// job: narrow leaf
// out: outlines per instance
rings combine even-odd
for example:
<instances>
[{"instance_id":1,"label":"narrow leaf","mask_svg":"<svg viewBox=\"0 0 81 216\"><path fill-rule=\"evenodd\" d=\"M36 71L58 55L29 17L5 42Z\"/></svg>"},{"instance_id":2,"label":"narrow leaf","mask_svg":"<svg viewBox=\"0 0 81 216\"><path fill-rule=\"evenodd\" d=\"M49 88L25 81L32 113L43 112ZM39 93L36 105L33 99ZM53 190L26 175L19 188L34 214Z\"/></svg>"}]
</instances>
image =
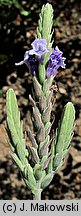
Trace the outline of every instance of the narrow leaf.
<instances>
[{"instance_id":1,"label":"narrow leaf","mask_svg":"<svg viewBox=\"0 0 81 216\"><path fill-rule=\"evenodd\" d=\"M45 178L44 176L44 180L43 178L41 185L42 189L43 189L49 185L53 178L54 174L52 171L51 173L47 174Z\"/></svg>"},{"instance_id":2,"label":"narrow leaf","mask_svg":"<svg viewBox=\"0 0 81 216\"><path fill-rule=\"evenodd\" d=\"M68 102L65 107L62 115L61 118L57 132L56 141L56 153L62 152L61 151L62 149L65 150L67 149L71 140L72 135L73 131L74 122L75 116L75 110L73 104L70 102Z\"/></svg>"}]
</instances>

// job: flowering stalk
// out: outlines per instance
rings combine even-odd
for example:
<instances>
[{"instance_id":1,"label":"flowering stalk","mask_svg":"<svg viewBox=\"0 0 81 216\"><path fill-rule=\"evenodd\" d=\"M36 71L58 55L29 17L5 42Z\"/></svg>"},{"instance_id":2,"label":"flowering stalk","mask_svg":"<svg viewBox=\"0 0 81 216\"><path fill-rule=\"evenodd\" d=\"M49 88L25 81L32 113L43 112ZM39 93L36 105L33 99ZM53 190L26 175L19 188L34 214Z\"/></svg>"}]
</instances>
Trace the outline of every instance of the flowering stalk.
<instances>
[{"instance_id":1,"label":"flowering stalk","mask_svg":"<svg viewBox=\"0 0 81 216\"><path fill-rule=\"evenodd\" d=\"M13 89L9 89L7 93L6 103L7 111L7 131L9 138L9 142L12 152L12 156L14 160L19 168L22 174L22 176L27 186L30 188L33 195L33 199L41 199L41 193L45 187L49 185L53 178L55 173L62 164L65 156L69 148L71 139L73 134L73 128L75 116L75 110L73 104L70 102L67 103L65 107L59 123L58 128L56 131L56 136L51 140L50 133L52 125L51 118L51 114L53 103L52 105L53 89L53 80L59 67L65 68L65 59L62 55L62 53L57 46L54 51L52 48L52 26L53 10L51 5L48 3L43 6L40 14L40 18L38 24L37 33L37 37L31 45L33 48L26 52L24 56L24 60L15 65L20 65L25 63L29 69L32 75L33 89L33 96L29 94L29 100L32 107L32 111L33 133L28 126L25 137L23 135L22 125L20 121L20 114L18 108L16 97ZM29 138L30 142L26 144L26 134Z\"/></svg>"}]
</instances>

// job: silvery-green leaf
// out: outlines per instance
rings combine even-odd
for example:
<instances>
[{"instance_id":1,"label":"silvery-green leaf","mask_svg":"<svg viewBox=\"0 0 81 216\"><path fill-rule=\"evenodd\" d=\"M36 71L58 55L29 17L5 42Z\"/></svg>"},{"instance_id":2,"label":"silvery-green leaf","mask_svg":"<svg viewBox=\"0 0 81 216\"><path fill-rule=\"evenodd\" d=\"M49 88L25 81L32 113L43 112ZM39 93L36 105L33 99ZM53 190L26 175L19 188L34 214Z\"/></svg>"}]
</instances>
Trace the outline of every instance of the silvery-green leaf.
<instances>
[{"instance_id":1,"label":"silvery-green leaf","mask_svg":"<svg viewBox=\"0 0 81 216\"><path fill-rule=\"evenodd\" d=\"M50 132L51 128L51 124L52 126L51 122L47 122L45 125L45 134L46 138L47 136Z\"/></svg>"},{"instance_id":2,"label":"silvery-green leaf","mask_svg":"<svg viewBox=\"0 0 81 216\"><path fill-rule=\"evenodd\" d=\"M49 155L45 155L41 158L41 162L40 162L42 169L44 169L44 165L47 160L48 156Z\"/></svg>"},{"instance_id":3,"label":"silvery-green leaf","mask_svg":"<svg viewBox=\"0 0 81 216\"><path fill-rule=\"evenodd\" d=\"M53 77L51 75L49 78L45 79L45 81L43 85L43 91L45 94L46 96L47 91L49 91L51 87L53 81Z\"/></svg>"},{"instance_id":4,"label":"silvery-green leaf","mask_svg":"<svg viewBox=\"0 0 81 216\"><path fill-rule=\"evenodd\" d=\"M45 171L40 164L36 164L34 168L34 175L37 181L45 177L46 173L45 175Z\"/></svg>"},{"instance_id":5,"label":"silvery-green leaf","mask_svg":"<svg viewBox=\"0 0 81 216\"><path fill-rule=\"evenodd\" d=\"M14 147L17 154L17 155L21 161L22 163L26 162L25 153L26 153L25 151L26 149L25 144L26 146L25 140L22 135L23 134L20 120L20 114L18 110L18 107L16 97L14 92L13 89L9 89L7 92L6 102L7 116L7 123L9 134L8 132L10 139L11 146L12 144L13 146Z\"/></svg>"},{"instance_id":6,"label":"silvery-green leaf","mask_svg":"<svg viewBox=\"0 0 81 216\"><path fill-rule=\"evenodd\" d=\"M27 166L27 176L28 184L31 189L34 187L36 187L36 181L34 176L32 167L31 167L29 163Z\"/></svg>"},{"instance_id":7,"label":"silvery-green leaf","mask_svg":"<svg viewBox=\"0 0 81 216\"><path fill-rule=\"evenodd\" d=\"M75 110L73 104L70 102L68 102L65 107L62 115L61 118L57 132L56 141L56 153L58 153L62 150L66 150L68 147L71 140L72 134L73 132L73 128L75 116Z\"/></svg>"},{"instance_id":8,"label":"silvery-green leaf","mask_svg":"<svg viewBox=\"0 0 81 216\"><path fill-rule=\"evenodd\" d=\"M38 81L36 77L34 75L33 80L33 84L35 92L35 96L39 99L39 98L41 95L41 86Z\"/></svg>"},{"instance_id":9,"label":"silvery-green leaf","mask_svg":"<svg viewBox=\"0 0 81 216\"><path fill-rule=\"evenodd\" d=\"M24 172L24 167L20 160L15 153L12 153L11 155L13 159L21 171Z\"/></svg>"},{"instance_id":10,"label":"silvery-green leaf","mask_svg":"<svg viewBox=\"0 0 81 216\"><path fill-rule=\"evenodd\" d=\"M52 32L53 18L53 9L51 4L47 3L47 4L42 6L41 12L40 14L40 18L38 22L37 32L37 36L38 38L42 38L46 39L47 43L47 48L50 50L52 46L52 38L53 30ZM46 64L49 58L49 56L52 51L49 52L44 55L44 64Z\"/></svg>"},{"instance_id":11,"label":"silvery-green leaf","mask_svg":"<svg viewBox=\"0 0 81 216\"><path fill-rule=\"evenodd\" d=\"M49 185L53 178L54 174L52 171L51 173L47 174L46 177L44 177L43 181L42 179L41 188L43 189Z\"/></svg>"},{"instance_id":12,"label":"silvery-green leaf","mask_svg":"<svg viewBox=\"0 0 81 216\"><path fill-rule=\"evenodd\" d=\"M18 110L18 107L16 97L14 92L13 89L9 89L7 92L6 104L7 112L7 119L8 127L12 126L10 125L12 124L14 132L14 134L15 132L17 137L18 135L18 138L22 139L22 134L21 125L20 118L20 114ZM13 134L13 131L12 132Z\"/></svg>"},{"instance_id":13,"label":"silvery-green leaf","mask_svg":"<svg viewBox=\"0 0 81 216\"><path fill-rule=\"evenodd\" d=\"M53 171L55 171L59 166L63 158L63 152L61 150L61 152L56 154L54 158L53 165Z\"/></svg>"}]
</instances>

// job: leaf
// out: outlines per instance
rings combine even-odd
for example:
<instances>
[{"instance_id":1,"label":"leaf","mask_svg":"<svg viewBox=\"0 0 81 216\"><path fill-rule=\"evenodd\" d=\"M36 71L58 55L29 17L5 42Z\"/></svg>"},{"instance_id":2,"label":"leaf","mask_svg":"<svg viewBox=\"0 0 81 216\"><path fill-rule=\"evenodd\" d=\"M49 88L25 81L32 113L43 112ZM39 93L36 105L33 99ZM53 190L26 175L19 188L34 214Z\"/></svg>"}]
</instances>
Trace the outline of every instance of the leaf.
<instances>
[{"instance_id":1,"label":"leaf","mask_svg":"<svg viewBox=\"0 0 81 216\"><path fill-rule=\"evenodd\" d=\"M32 160L36 163L40 162L39 161L38 152L37 154L37 149L33 147L29 146L30 151L32 156Z\"/></svg>"},{"instance_id":2,"label":"leaf","mask_svg":"<svg viewBox=\"0 0 81 216\"><path fill-rule=\"evenodd\" d=\"M52 85L53 79L53 77L51 75L49 78L45 79L44 83L43 84L43 90L45 97L46 95L47 102L51 101L49 102L51 102L52 95L52 91L50 91Z\"/></svg>"},{"instance_id":3,"label":"leaf","mask_svg":"<svg viewBox=\"0 0 81 216\"><path fill-rule=\"evenodd\" d=\"M42 93L41 86L38 81L36 77L34 75L33 80L33 84L36 98L39 99L40 98Z\"/></svg>"},{"instance_id":4,"label":"leaf","mask_svg":"<svg viewBox=\"0 0 81 216\"><path fill-rule=\"evenodd\" d=\"M54 174L52 171L51 173L47 174L46 177L44 177L43 181L42 179L41 188L43 189L49 185L53 178Z\"/></svg>"},{"instance_id":5,"label":"leaf","mask_svg":"<svg viewBox=\"0 0 81 216\"><path fill-rule=\"evenodd\" d=\"M46 109L43 111L42 118L43 123L46 124L48 122L50 122L50 118L52 109L52 103L50 102Z\"/></svg>"},{"instance_id":6,"label":"leaf","mask_svg":"<svg viewBox=\"0 0 81 216\"><path fill-rule=\"evenodd\" d=\"M27 134L32 144L32 148L33 147L37 149L38 147L36 140L33 134L28 127L27 132Z\"/></svg>"},{"instance_id":7,"label":"leaf","mask_svg":"<svg viewBox=\"0 0 81 216\"><path fill-rule=\"evenodd\" d=\"M56 154L54 158L53 167L53 171L57 171L56 170L60 165L62 162L63 157L62 150L61 152Z\"/></svg>"},{"instance_id":8,"label":"leaf","mask_svg":"<svg viewBox=\"0 0 81 216\"><path fill-rule=\"evenodd\" d=\"M48 155L43 156L41 159L41 163L40 161L42 169L44 169L45 164L48 158Z\"/></svg>"},{"instance_id":9,"label":"leaf","mask_svg":"<svg viewBox=\"0 0 81 216\"><path fill-rule=\"evenodd\" d=\"M45 79L45 81L43 87L43 91L46 96L46 92L50 90L53 80L53 77L51 75L49 78Z\"/></svg>"},{"instance_id":10,"label":"leaf","mask_svg":"<svg viewBox=\"0 0 81 216\"><path fill-rule=\"evenodd\" d=\"M62 152L61 151L61 150L65 151L68 147L70 143L72 136L74 123L75 117L75 109L72 103L70 102L68 102L65 107L63 113L61 117L61 120L60 120L57 132L56 139L56 153Z\"/></svg>"},{"instance_id":11,"label":"leaf","mask_svg":"<svg viewBox=\"0 0 81 216\"><path fill-rule=\"evenodd\" d=\"M18 107L16 97L14 92L13 89L9 89L7 92L6 101L7 119L8 133L8 137L9 135L11 145L13 145L13 148L14 146L16 152L22 163L25 163L26 159L25 161L25 154L27 157L27 152L25 146L25 140L23 138L22 123L21 125L20 118L20 114L18 110Z\"/></svg>"},{"instance_id":12,"label":"leaf","mask_svg":"<svg viewBox=\"0 0 81 216\"><path fill-rule=\"evenodd\" d=\"M9 89L7 92L6 102L7 114L7 120L8 126L10 129L12 125L13 126L14 134L16 134L16 135L18 139L20 138L21 140L22 136L22 132L20 120L20 114L18 110L18 107L15 94L13 90L14 89ZM13 133L13 131L10 132Z\"/></svg>"},{"instance_id":13,"label":"leaf","mask_svg":"<svg viewBox=\"0 0 81 216\"><path fill-rule=\"evenodd\" d=\"M27 175L28 185L31 189L32 190L35 186L36 188L36 181L34 176L32 167L31 167L29 163L27 166Z\"/></svg>"},{"instance_id":14,"label":"leaf","mask_svg":"<svg viewBox=\"0 0 81 216\"><path fill-rule=\"evenodd\" d=\"M46 108L47 104L46 97L44 95L43 90L41 96L39 99L39 108L41 112L42 113Z\"/></svg>"},{"instance_id":15,"label":"leaf","mask_svg":"<svg viewBox=\"0 0 81 216\"><path fill-rule=\"evenodd\" d=\"M21 171L24 172L24 166L23 165L15 153L12 153L11 155L13 159Z\"/></svg>"},{"instance_id":16,"label":"leaf","mask_svg":"<svg viewBox=\"0 0 81 216\"><path fill-rule=\"evenodd\" d=\"M39 104L38 104L41 114L43 112L47 105L46 97L45 97L43 92L41 88L40 87L39 93L40 91L40 95L38 99L39 99ZM35 107L36 107L36 103L35 100L30 96L32 95L29 95L29 99L32 106ZM37 92L38 92L38 91L37 90Z\"/></svg>"},{"instance_id":17,"label":"leaf","mask_svg":"<svg viewBox=\"0 0 81 216\"><path fill-rule=\"evenodd\" d=\"M41 179L41 181L43 177L44 178L46 174L45 171L40 164L36 164L34 168L34 175L37 181Z\"/></svg>"},{"instance_id":18,"label":"leaf","mask_svg":"<svg viewBox=\"0 0 81 216\"><path fill-rule=\"evenodd\" d=\"M45 139L45 130L43 125L40 129L40 131L39 129L36 135L36 138L39 145L41 141L42 143Z\"/></svg>"},{"instance_id":19,"label":"leaf","mask_svg":"<svg viewBox=\"0 0 81 216\"><path fill-rule=\"evenodd\" d=\"M41 38L46 39L47 43L47 48L50 49L51 49L52 45L52 38L53 30L52 32L53 18L53 9L51 4L47 3L47 4L42 6L41 12L40 14L40 18L38 22L37 35L38 38ZM46 54L45 53L44 60L44 64L46 64L49 58L50 52Z\"/></svg>"},{"instance_id":20,"label":"leaf","mask_svg":"<svg viewBox=\"0 0 81 216\"><path fill-rule=\"evenodd\" d=\"M33 107L33 113L34 123L35 127L39 130L44 127L41 117L41 115L39 109L37 107Z\"/></svg>"},{"instance_id":21,"label":"leaf","mask_svg":"<svg viewBox=\"0 0 81 216\"><path fill-rule=\"evenodd\" d=\"M39 148L39 154L40 156L44 156L48 155L48 147L50 143L49 138L49 134L44 141L45 142L41 142Z\"/></svg>"},{"instance_id":22,"label":"leaf","mask_svg":"<svg viewBox=\"0 0 81 216\"><path fill-rule=\"evenodd\" d=\"M45 125L45 137L48 136L49 132L50 134L51 126L52 126L51 122L47 122Z\"/></svg>"},{"instance_id":23,"label":"leaf","mask_svg":"<svg viewBox=\"0 0 81 216\"><path fill-rule=\"evenodd\" d=\"M50 52L45 53L43 56L43 61L39 68L39 81L42 85L44 83L46 75L46 70L45 68L47 63L49 59L49 57L52 52L52 38L53 30L52 32L53 18L53 9L51 4L47 3L47 4L42 6L41 12L40 14L40 18L38 22L37 33L37 38L41 39L45 39L47 43L47 47L49 51Z\"/></svg>"}]
</instances>

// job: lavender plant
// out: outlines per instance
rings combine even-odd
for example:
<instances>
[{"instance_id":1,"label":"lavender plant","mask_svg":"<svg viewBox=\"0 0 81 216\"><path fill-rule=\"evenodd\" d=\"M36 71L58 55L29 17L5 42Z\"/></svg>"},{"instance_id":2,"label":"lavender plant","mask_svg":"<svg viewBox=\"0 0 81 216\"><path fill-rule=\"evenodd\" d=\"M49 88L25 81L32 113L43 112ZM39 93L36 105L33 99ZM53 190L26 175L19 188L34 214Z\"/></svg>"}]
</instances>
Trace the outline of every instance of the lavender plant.
<instances>
[{"instance_id":1,"label":"lavender plant","mask_svg":"<svg viewBox=\"0 0 81 216\"><path fill-rule=\"evenodd\" d=\"M65 156L70 146L70 142L73 134L73 128L75 116L75 110L73 104L69 101L64 108L61 118L59 122L55 137L51 138L50 133L52 125L51 118L51 114L53 103L52 105L53 89L52 87L54 78L59 67L65 68L65 57L62 56L63 54L56 45L55 49L52 48L53 40L52 41L53 32L52 28L53 22L53 9L50 3L45 4L47 5L43 5L38 23L37 32L36 38L31 45L33 48L26 52L24 56L24 60L15 65L21 65L25 63L29 69L32 76L33 88L33 95L29 95L29 99L32 107L32 111L33 133L31 128L27 127L27 130L25 136L23 134L22 124L20 120L20 114L18 110L17 100L16 99L15 93L12 88L7 91L6 103L7 115L7 131L9 139L9 142L12 152L11 154L13 159L16 163L21 172L23 178L26 184L31 191L33 195L33 199L40 200L41 198L41 193L45 187L47 187L53 179L54 175L62 164ZM28 136L30 141L29 143L26 143L26 136Z\"/></svg>"}]
</instances>

